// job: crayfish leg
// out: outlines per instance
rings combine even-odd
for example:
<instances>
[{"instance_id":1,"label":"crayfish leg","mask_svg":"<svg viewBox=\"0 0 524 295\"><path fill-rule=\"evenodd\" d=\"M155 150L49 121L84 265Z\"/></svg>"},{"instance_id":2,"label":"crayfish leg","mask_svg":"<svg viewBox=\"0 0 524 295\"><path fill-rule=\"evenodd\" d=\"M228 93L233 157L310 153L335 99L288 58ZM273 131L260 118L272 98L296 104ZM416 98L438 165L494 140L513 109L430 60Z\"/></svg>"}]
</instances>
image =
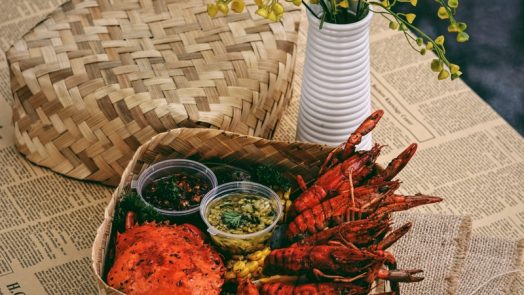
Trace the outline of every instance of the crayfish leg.
<instances>
[{"instance_id":1,"label":"crayfish leg","mask_svg":"<svg viewBox=\"0 0 524 295\"><path fill-rule=\"evenodd\" d=\"M326 274L320 270L318 269L313 269L312 271L314 275L318 280L327 279L337 282L350 283L362 278L364 278L367 274L368 273L363 273L359 275L350 278L338 275L330 275Z\"/></svg>"},{"instance_id":2,"label":"crayfish leg","mask_svg":"<svg viewBox=\"0 0 524 295\"><path fill-rule=\"evenodd\" d=\"M296 178L296 180L300 189L303 191L306 191L307 190L307 186L302 176L301 175L297 175Z\"/></svg>"}]
</instances>

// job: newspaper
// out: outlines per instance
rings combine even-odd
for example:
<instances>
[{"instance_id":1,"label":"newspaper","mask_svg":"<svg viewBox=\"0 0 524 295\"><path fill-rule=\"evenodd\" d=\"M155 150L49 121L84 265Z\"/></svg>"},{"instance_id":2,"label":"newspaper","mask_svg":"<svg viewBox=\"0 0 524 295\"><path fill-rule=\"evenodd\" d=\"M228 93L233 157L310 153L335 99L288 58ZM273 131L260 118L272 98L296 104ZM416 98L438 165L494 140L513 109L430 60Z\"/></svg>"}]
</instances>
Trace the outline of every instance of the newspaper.
<instances>
[{"instance_id":1,"label":"newspaper","mask_svg":"<svg viewBox=\"0 0 524 295\"><path fill-rule=\"evenodd\" d=\"M375 15L372 28L372 91L374 108L383 108L387 114L374 132L376 142L387 143L380 161L391 158L412 142L420 143L419 150L407 169L400 175L405 193L425 192L446 197L445 202L424 208L419 212L460 215L471 214L475 234L516 239L524 238L524 165L524 142L521 136L514 130L461 81L438 81L429 68L430 55L420 56L413 52L398 33L390 31L382 18ZM91 278L90 248L98 226L103 218L103 212L111 193L111 188L70 179L30 164L17 153L13 143L11 124L9 77L5 56L1 52L0 60L0 294L97 294L96 281ZM3 1L0 13L0 45L3 52L63 0L20 1ZM294 87L294 97L275 134L275 139L294 141L306 30L302 30ZM524 290L523 279L515 290Z\"/></svg>"},{"instance_id":2,"label":"newspaper","mask_svg":"<svg viewBox=\"0 0 524 295\"><path fill-rule=\"evenodd\" d=\"M3 1L0 13L0 116L0 294L65 294L94 294L98 293L96 281L92 273L90 256L92 243L97 228L103 219L103 211L111 194L112 189L100 185L81 182L65 178L45 169L32 165L17 152L13 140L10 104L12 97L9 85L9 74L4 52L12 44L64 1L58 0L35 1L31 0Z\"/></svg>"}]
</instances>

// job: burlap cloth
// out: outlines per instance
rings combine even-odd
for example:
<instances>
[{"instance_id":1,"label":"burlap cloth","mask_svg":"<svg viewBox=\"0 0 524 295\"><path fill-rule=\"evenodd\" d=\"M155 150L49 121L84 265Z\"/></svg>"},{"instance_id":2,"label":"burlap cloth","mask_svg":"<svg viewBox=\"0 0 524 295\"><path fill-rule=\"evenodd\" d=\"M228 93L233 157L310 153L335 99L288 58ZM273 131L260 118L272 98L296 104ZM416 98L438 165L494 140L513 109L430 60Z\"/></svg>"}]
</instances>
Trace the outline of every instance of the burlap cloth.
<instances>
[{"instance_id":1,"label":"burlap cloth","mask_svg":"<svg viewBox=\"0 0 524 295\"><path fill-rule=\"evenodd\" d=\"M412 221L414 225L413 230L396 244L392 249L398 259L400 267L406 269L424 269L425 280L420 283L403 286L403 294L462 294L466 295L489 294L524 294L521 281L515 280L521 260L523 243L515 240L501 239L471 235L471 221L470 217L454 216L426 215L414 213L400 213L395 216L395 222L398 227L407 221ZM6 50L11 44L31 28L55 7L64 2L59 0L41 0L39 4L48 8L39 15L21 20L17 25L12 27L12 33L2 36L2 50ZM290 105L282 119L275 133L274 139L281 140L294 140L295 134L299 92L295 94ZM10 102L9 84L7 67L4 54L0 53L1 70L0 77L0 99ZM300 89L301 77L303 65L304 44L306 36L304 27L300 35L299 50L296 67L295 89ZM0 118L10 117L10 109L0 108ZM19 1L17 5L22 7L26 1ZM12 157L20 157L13 153ZM86 280L89 274L85 274Z\"/></svg>"}]
</instances>

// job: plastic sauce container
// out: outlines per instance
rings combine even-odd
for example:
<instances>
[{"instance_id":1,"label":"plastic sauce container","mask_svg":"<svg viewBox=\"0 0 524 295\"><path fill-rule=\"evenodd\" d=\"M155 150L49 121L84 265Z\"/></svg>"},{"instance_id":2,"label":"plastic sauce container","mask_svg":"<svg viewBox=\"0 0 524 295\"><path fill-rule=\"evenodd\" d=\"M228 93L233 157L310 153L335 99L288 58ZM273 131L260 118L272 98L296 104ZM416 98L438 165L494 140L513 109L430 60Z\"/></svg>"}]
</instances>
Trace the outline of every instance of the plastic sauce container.
<instances>
[{"instance_id":1,"label":"plastic sauce container","mask_svg":"<svg viewBox=\"0 0 524 295\"><path fill-rule=\"evenodd\" d=\"M167 210L153 206L144 197L146 187L151 183L157 180L178 174L182 174L194 176L204 181L207 181L211 190L217 186L217 180L215 175L209 168L202 164L195 161L183 159L172 159L156 163L149 167L142 173L140 175L136 183L132 183L131 187L136 189L138 194L145 203L152 206L156 211L166 216L179 217L185 217L197 213L199 210L200 204L196 204L185 210Z\"/></svg>"},{"instance_id":2,"label":"plastic sauce container","mask_svg":"<svg viewBox=\"0 0 524 295\"><path fill-rule=\"evenodd\" d=\"M221 184L207 193L201 203L200 210L200 214L202 219L207 226L212 239L217 246L223 250L231 254L244 254L263 249L267 244L272 234L282 215L283 209L280 197L271 189L258 183L243 181ZM274 213L273 217L273 222L261 230L252 233L240 234L235 234L220 230L211 224L208 218L210 209L218 203L221 199L239 195L254 196L267 199Z\"/></svg>"}]
</instances>

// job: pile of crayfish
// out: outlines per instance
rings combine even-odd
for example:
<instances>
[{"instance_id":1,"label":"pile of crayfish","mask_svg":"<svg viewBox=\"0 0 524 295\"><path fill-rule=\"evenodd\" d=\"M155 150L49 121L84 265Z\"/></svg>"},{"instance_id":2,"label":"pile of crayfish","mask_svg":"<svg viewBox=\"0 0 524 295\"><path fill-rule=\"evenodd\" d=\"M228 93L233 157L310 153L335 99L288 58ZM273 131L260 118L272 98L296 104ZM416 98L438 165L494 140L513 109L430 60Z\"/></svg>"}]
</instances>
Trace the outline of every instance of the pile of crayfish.
<instances>
[{"instance_id":1,"label":"pile of crayfish","mask_svg":"<svg viewBox=\"0 0 524 295\"><path fill-rule=\"evenodd\" d=\"M271 250L264 263L264 274L271 277L254 282L247 280L240 280L236 294L367 294L375 288L377 281L389 281L391 291L383 294L400 294L399 282L417 282L424 279L418 275L422 270L399 270L394 256L387 249L410 230L412 223L406 223L393 231L391 213L412 208L421 205L440 202L442 198L420 194L412 195L404 195L396 193L401 181L393 179L406 165L413 156L417 148L417 144L412 144L393 160L383 170L375 163L383 146L375 145L368 151L356 151L356 147L365 135L372 130L383 115L383 110L378 110L369 116L350 136L346 142L333 150L326 158L319 172L319 177L308 188L302 177L298 176L297 181L302 192L293 202L288 213L286 237L290 247Z\"/></svg>"}]
</instances>

